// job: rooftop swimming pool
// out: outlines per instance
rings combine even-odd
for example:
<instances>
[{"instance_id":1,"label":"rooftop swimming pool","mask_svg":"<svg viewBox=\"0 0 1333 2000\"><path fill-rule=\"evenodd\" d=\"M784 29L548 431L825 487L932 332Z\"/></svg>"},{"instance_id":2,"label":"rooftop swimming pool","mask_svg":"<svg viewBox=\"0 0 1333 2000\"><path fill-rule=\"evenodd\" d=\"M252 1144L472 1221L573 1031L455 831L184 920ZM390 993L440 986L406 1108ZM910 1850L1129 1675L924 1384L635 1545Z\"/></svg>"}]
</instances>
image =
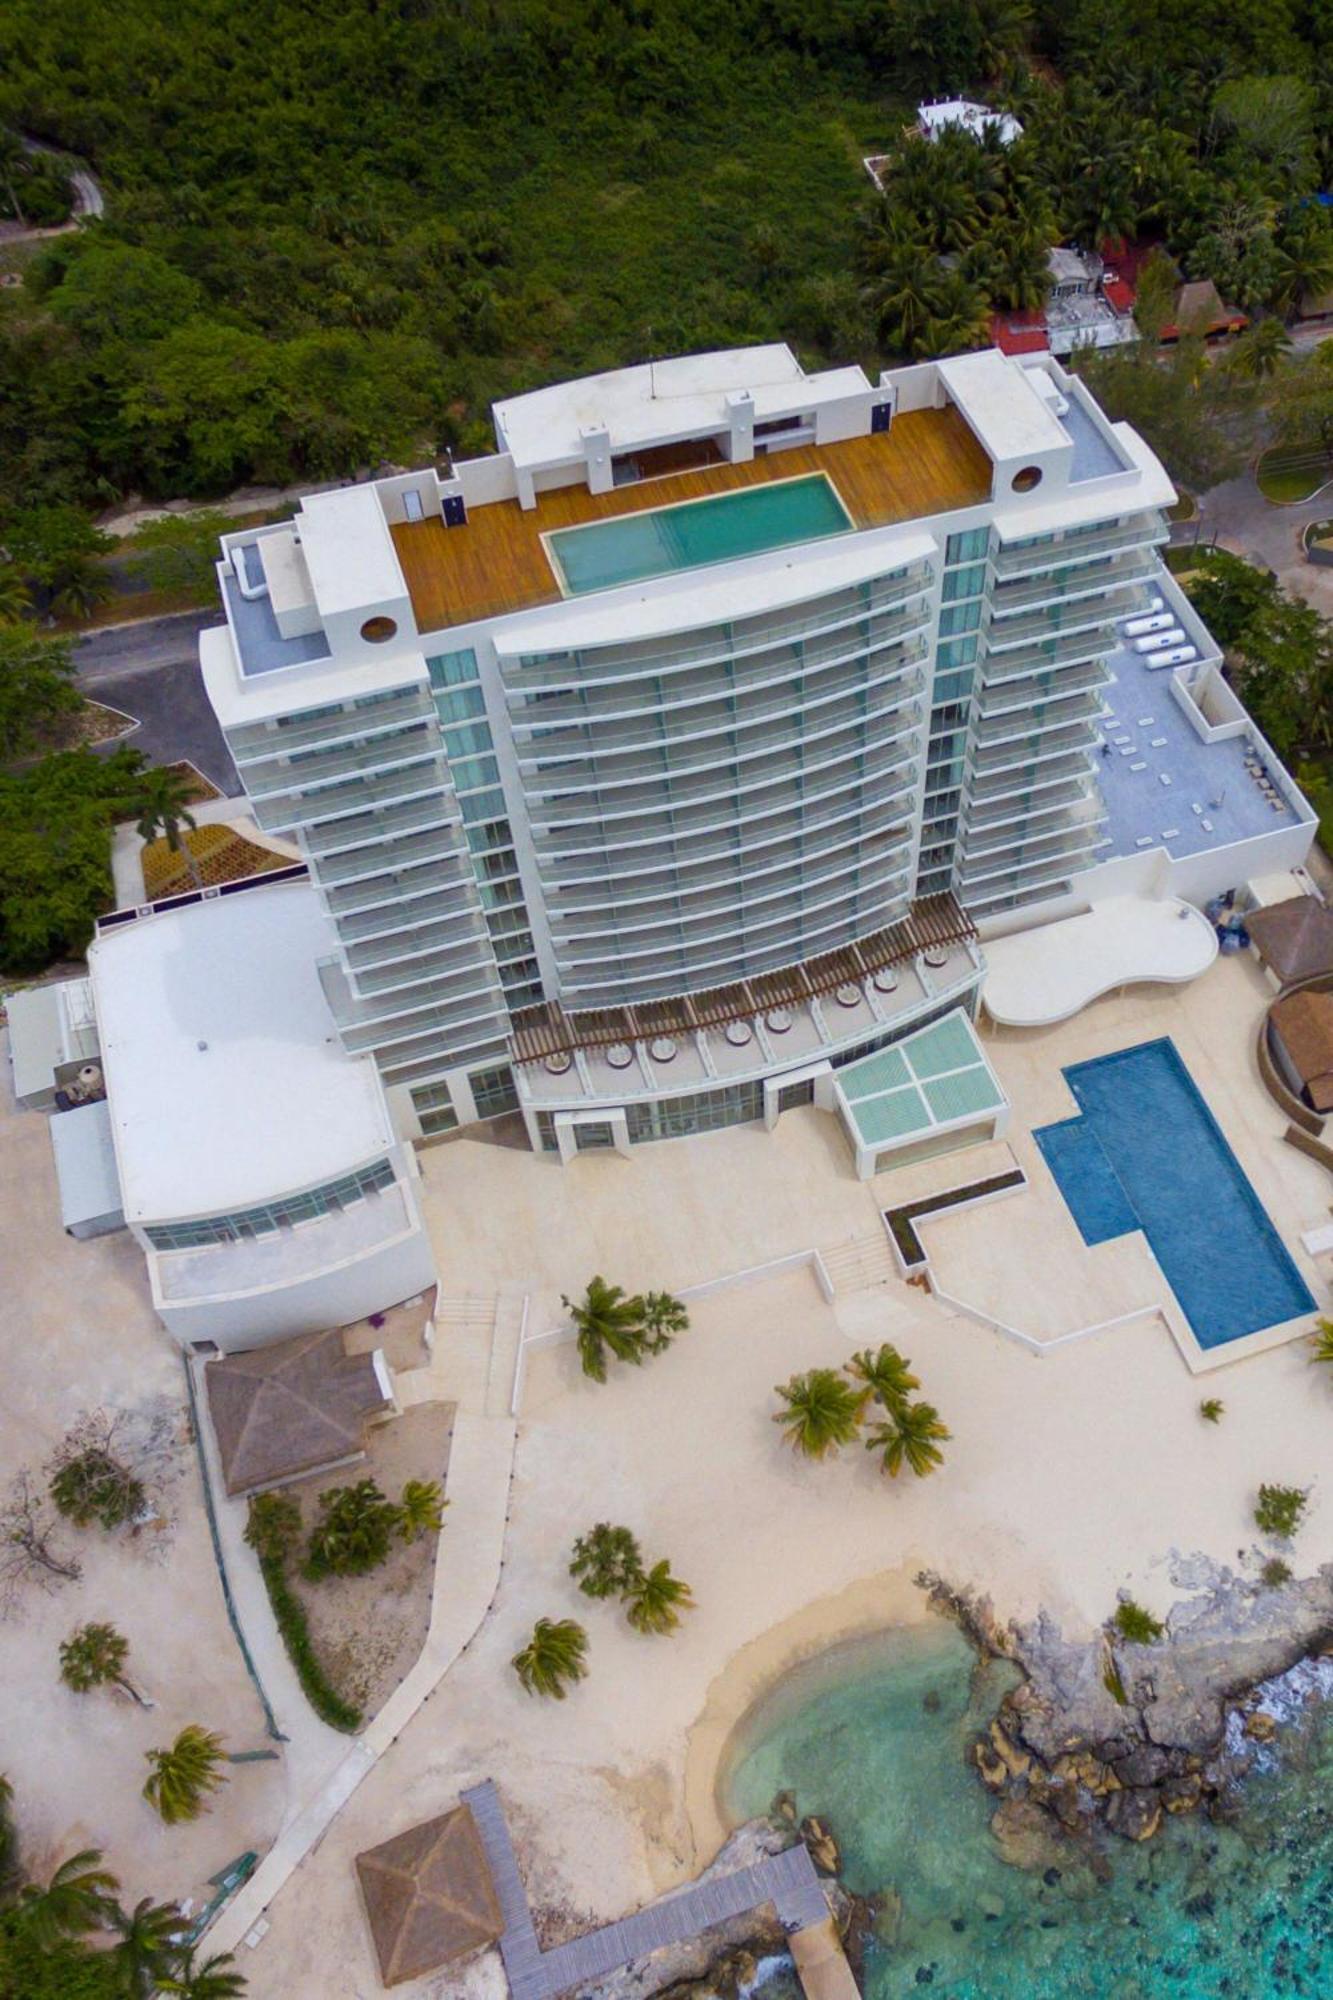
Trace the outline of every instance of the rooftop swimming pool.
<instances>
[{"instance_id":1,"label":"rooftop swimming pool","mask_svg":"<svg viewBox=\"0 0 1333 2000\"><path fill-rule=\"evenodd\" d=\"M550 557L569 595L579 595L690 568L724 562L849 531L853 524L827 475L816 473L550 533L545 539Z\"/></svg>"},{"instance_id":2,"label":"rooftop swimming pool","mask_svg":"<svg viewBox=\"0 0 1333 2000\"><path fill-rule=\"evenodd\" d=\"M1164 1037L1063 1070L1081 1115L1033 1132L1083 1238L1090 1246L1141 1229L1201 1347L1210 1349L1312 1312L1316 1303L1170 1039Z\"/></svg>"}]
</instances>

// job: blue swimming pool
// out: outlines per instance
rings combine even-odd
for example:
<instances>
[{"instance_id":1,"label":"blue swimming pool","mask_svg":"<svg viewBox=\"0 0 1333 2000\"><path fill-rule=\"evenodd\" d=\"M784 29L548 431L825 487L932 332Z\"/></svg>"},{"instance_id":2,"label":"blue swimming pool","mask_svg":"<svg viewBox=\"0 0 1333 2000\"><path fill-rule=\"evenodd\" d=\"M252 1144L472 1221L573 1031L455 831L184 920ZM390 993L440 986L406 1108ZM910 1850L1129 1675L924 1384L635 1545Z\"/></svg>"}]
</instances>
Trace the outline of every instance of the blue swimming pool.
<instances>
[{"instance_id":1,"label":"blue swimming pool","mask_svg":"<svg viewBox=\"0 0 1333 2000\"><path fill-rule=\"evenodd\" d=\"M1063 1070L1081 1115L1035 1131L1034 1136L1086 1243L1093 1245L1141 1228L1201 1347L1209 1349L1311 1312L1316 1303L1169 1037L1162 1038Z\"/></svg>"},{"instance_id":2,"label":"blue swimming pool","mask_svg":"<svg viewBox=\"0 0 1333 2000\"><path fill-rule=\"evenodd\" d=\"M577 595L688 568L709 565L846 532L853 525L830 480L821 472L552 532L546 544L570 595Z\"/></svg>"}]
</instances>

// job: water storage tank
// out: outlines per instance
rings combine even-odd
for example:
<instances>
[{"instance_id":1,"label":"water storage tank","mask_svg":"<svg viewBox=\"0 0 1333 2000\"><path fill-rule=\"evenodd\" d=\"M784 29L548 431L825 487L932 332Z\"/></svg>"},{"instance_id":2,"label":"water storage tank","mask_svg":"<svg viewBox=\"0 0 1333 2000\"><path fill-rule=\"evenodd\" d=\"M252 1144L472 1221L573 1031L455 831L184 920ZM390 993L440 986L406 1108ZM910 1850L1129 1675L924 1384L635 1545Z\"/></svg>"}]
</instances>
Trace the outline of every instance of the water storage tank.
<instances>
[{"instance_id":1,"label":"water storage tank","mask_svg":"<svg viewBox=\"0 0 1333 2000\"><path fill-rule=\"evenodd\" d=\"M1132 638L1170 628L1174 622L1173 614L1166 611L1161 611L1146 615L1140 616L1126 620L1122 628L1125 635Z\"/></svg>"},{"instance_id":2,"label":"water storage tank","mask_svg":"<svg viewBox=\"0 0 1333 2000\"><path fill-rule=\"evenodd\" d=\"M1145 661L1146 666L1153 669L1182 665L1194 660L1198 657L1196 650L1191 644L1173 646L1166 650L1148 654Z\"/></svg>"},{"instance_id":3,"label":"water storage tank","mask_svg":"<svg viewBox=\"0 0 1333 2000\"><path fill-rule=\"evenodd\" d=\"M1174 646L1184 643L1186 636L1182 628L1173 625L1168 628L1155 631L1148 637L1136 639L1133 643L1136 651L1140 653L1151 653L1165 646Z\"/></svg>"}]
</instances>

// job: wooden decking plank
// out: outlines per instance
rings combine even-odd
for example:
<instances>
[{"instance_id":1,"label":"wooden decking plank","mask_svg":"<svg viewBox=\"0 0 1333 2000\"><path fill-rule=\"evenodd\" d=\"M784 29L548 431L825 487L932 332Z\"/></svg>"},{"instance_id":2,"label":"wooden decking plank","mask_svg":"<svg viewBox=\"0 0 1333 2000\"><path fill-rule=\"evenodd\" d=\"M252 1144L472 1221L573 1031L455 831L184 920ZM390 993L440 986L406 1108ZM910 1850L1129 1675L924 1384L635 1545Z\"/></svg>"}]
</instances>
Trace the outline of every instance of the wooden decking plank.
<instances>
[{"instance_id":1,"label":"wooden decking plank","mask_svg":"<svg viewBox=\"0 0 1333 2000\"><path fill-rule=\"evenodd\" d=\"M582 484L539 495L537 507L526 510L513 500L472 508L465 525L447 529L440 517L391 527L419 629L425 633L559 599L561 593L541 538L553 530L822 471L832 479L858 530L978 505L991 496L992 463L957 409L950 407L902 413L887 432L822 446L804 446L737 463L723 462L594 494Z\"/></svg>"}]
</instances>

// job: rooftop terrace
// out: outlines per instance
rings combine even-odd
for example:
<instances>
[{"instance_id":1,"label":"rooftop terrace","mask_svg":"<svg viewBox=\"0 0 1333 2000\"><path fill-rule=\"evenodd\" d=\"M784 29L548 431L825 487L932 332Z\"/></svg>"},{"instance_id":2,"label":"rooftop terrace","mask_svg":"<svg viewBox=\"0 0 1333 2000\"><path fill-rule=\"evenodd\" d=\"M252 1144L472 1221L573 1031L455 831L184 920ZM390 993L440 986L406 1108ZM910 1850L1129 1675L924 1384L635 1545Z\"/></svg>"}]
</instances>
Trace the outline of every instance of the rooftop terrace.
<instances>
[{"instance_id":1,"label":"rooftop terrace","mask_svg":"<svg viewBox=\"0 0 1333 2000\"><path fill-rule=\"evenodd\" d=\"M551 531L814 473L829 475L856 529L868 529L978 505L991 496L992 463L960 413L951 407L899 414L888 433L864 436L831 445L796 447L742 462L708 465L595 494L580 484L543 493L532 510L508 500L472 509L465 527L448 529L439 517L393 526L392 534L419 628L423 633L560 600L562 593L542 538Z\"/></svg>"}]
</instances>

